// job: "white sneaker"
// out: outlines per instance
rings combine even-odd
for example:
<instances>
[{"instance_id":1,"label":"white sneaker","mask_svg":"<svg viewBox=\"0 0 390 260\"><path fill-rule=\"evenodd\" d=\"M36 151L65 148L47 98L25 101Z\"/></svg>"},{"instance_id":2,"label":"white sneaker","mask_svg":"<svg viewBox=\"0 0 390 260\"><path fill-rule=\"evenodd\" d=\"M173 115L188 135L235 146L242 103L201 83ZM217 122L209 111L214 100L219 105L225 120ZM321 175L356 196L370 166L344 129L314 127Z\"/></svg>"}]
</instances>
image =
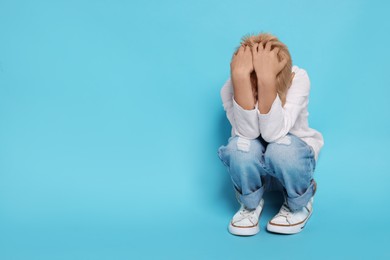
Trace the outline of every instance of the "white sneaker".
<instances>
[{"instance_id":1,"label":"white sneaker","mask_svg":"<svg viewBox=\"0 0 390 260\"><path fill-rule=\"evenodd\" d=\"M309 201L307 205L300 210L293 213L289 208L286 203L283 204L278 214L269 221L267 225L267 230L271 232L285 234L292 234L299 233L304 227L307 221L311 215L313 210L312 203L313 205L313 196Z\"/></svg>"},{"instance_id":2,"label":"white sneaker","mask_svg":"<svg viewBox=\"0 0 390 260\"><path fill-rule=\"evenodd\" d=\"M259 226L259 218L263 208L264 202L262 198L256 208L257 209L250 210L246 209L242 203L240 208L233 217L230 223L228 228L229 232L235 235L246 236L255 235L260 231Z\"/></svg>"}]
</instances>

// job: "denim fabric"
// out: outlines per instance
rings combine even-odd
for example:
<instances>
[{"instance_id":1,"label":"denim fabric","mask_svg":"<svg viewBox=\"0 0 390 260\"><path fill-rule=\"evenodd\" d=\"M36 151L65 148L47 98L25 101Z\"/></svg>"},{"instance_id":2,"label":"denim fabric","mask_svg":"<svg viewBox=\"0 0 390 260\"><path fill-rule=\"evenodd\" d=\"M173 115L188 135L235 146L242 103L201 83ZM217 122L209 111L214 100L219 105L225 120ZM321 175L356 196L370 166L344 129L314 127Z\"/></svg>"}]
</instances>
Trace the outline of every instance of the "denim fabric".
<instances>
[{"instance_id":1,"label":"denim fabric","mask_svg":"<svg viewBox=\"0 0 390 260\"><path fill-rule=\"evenodd\" d=\"M218 154L220 159L227 168L232 180L236 195L237 200L242 203L248 208L252 209L257 206L265 191L278 190L283 192L287 203L289 207L292 211L298 210L307 204L310 198L314 195L315 187L313 176L316 165L315 155L313 148L299 138L292 134L288 133L285 137L277 142L268 143L260 136L256 139L248 139L237 136L230 137L226 146L221 146L218 150Z\"/></svg>"}]
</instances>

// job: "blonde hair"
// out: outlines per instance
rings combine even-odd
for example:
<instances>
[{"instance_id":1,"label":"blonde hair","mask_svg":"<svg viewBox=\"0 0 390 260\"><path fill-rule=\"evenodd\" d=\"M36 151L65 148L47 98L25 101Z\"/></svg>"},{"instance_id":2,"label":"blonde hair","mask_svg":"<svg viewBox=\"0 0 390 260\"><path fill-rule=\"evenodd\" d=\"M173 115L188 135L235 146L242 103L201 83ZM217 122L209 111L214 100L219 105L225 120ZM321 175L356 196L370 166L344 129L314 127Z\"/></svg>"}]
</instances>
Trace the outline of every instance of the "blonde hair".
<instances>
[{"instance_id":1,"label":"blonde hair","mask_svg":"<svg viewBox=\"0 0 390 260\"><path fill-rule=\"evenodd\" d=\"M277 74L276 78L277 92L282 102L282 106L284 106L286 99L287 91L290 86L290 83L292 71L292 61L291 56L288 49L286 45L280 41L277 37L268 33L262 33L255 35L249 34L244 35L241 39L240 45L236 47L234 54L236 53L242 44L252 47L254 43L261 43L265 46L266 43L271 42L271 50L277 47L280 49L278 56L279 62L283 57L287 59L287 63L285 67ZM254 95L257 100L257 76L254 70L250 76Z\"/></svg>"}]
</instances>

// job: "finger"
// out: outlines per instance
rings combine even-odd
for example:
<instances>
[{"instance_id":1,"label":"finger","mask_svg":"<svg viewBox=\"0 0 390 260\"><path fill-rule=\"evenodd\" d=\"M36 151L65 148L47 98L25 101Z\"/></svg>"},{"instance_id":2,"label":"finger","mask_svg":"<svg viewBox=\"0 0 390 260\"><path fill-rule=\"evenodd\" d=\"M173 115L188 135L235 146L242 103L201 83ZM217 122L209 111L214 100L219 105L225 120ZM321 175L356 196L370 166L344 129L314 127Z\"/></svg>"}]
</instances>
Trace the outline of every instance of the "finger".
<instances>
[{"instance_id":1,"label":"finger","mask_svg":"<svg viewBox=\"0 0 390 260\"><path fill-rule=\"evenodd\" d=\"M258 45L258 50L259 52L264 50L264 46L262 42L259 42Z\"/></svg>"},{"instance_id":2,"label":"finger","mask_svg":"<svg viewBox=\"0 0 390 260\"><path fill-rule=\"evenodd\" d=\"M270 41L269 41L266 43L265 50L269 52L271 49L272 42Z\"/></svg>"},{"instance_id":3,"label":"finger","mask_svg":"<svg viewBox=\"0 0 390 260\"><path fill-rule=\"evenodd\" d=\"M279 72L286 66L287 62L287 58L283 57L281 61L279 63Z\"/></svg>"},{"instance_id":4,"label":"finger","mask_svg":"<svg viewBox=\"0 0 390 260\"><path fill-rule=\"evenodd\" d=\"M244 45L246 46L245 49L246 52L251 52L251 46L249 45Z\"/></svg>"},{"instance_id":5,"label":"finger","mask_svg":"<svg viewBox=\"0 0 390 260\"><path fill-rule=\"evenodd\" d=\"M249 42L252 47L254 43L253 41L253 38L249 38Z\"/></svg>"},{"instance_id":6,"label":"finger","mask_svg":"<svg viewBox=\"0 0 390 260\"><path fill-rule=\"evenodd\" d=\"M243 52L244 50L244 45L241 45L239 48L237 53L239 54Z\"/></svg>"},{"instance_id":7,"label":"finger","mask_svg":"<svg viewBox=\"0 0 390 260\"><path fill-rule=\"evenodd\" d=\"M253 54L256 50L256 45L254 42L251 47L251 51Z\"/></svg>"},{"instance_id":8,"label":"finger","mask_svg":"<svg viewBox=\"0 0 390 260\"><path fill-rule=\"evenodd\" d=\"M239 49L239 48L237 48L234 52L232 56L233 59L238 53Z\"/></svg>"},{"instance_id":9,"label":"finger","mask_svg":"<svg viewBox=\"0 0 390 260\"><path fill-rule=\"evenodd\" d=\"M276 54L278 54L280 50L280 48L279 47L275 47L272 51L273 52Z\"/></svg>"}]
</instances>

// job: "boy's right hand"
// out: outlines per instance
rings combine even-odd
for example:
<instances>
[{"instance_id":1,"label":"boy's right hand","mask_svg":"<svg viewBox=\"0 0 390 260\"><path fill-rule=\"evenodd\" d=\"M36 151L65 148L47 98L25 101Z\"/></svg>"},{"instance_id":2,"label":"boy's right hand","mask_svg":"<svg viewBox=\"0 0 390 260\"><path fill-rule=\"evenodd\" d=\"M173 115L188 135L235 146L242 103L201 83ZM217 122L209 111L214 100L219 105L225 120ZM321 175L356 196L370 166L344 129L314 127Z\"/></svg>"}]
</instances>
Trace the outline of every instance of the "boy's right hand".
<instances>
[{"instance_id":1,"label":"boy's right hand","mask_svg":"<svg viewBox=\"0 0 390 260\"><path fill-rule=\"evenodd\" d=\"M237 52L233 55L232 60L230 64L231 70L231 74L232 78L236 78L237 79L245 77L245 78L249 77L251 73L254 69L253 63L252 54L250 47L245 45L241 45Z\"/></svg>"},{"instance_id":2,"label":"boy's right hand","mask_svg":"<svg viewBox=\"0 0 390 260\"><path fill-rule=\"evenodd\" d=\"M255 101L252 87L250 74L254 71L252 55L250 47L242 45L238 50L236 54L233 55L232 60L230 64L231 68L231 77L233 85L234 99L237 103L241 107L246 110L253 110L255 106Z\"/></svg>"}]
</instances>

